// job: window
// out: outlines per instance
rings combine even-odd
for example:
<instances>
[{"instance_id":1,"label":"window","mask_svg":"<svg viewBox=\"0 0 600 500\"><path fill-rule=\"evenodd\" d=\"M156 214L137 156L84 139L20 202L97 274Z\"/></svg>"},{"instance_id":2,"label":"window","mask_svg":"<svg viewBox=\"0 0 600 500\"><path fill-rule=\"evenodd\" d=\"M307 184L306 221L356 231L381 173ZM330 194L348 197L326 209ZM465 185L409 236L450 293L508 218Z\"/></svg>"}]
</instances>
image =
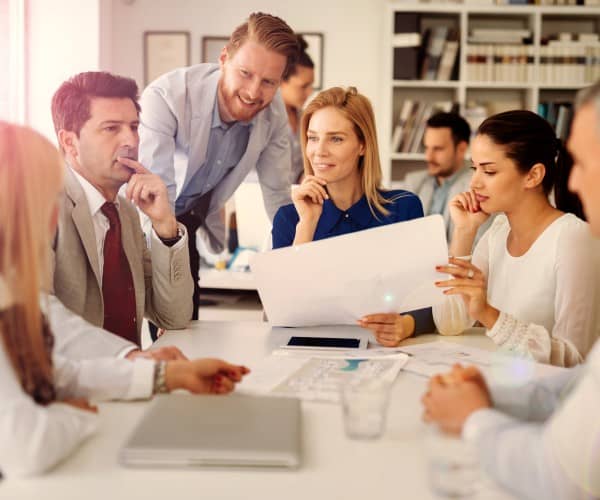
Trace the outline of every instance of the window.
<instances>
[{"instance_id":1,"label":"window","mask_svg":"<svg viewBox=\"0 0 600 500\"><path fill-rule=\"evenodd\" d=\"M0 119L23 123L25 118L25 0L0 0L0 74L8 75L8 78L0 78Z\"/></svg>"}]
</instances>

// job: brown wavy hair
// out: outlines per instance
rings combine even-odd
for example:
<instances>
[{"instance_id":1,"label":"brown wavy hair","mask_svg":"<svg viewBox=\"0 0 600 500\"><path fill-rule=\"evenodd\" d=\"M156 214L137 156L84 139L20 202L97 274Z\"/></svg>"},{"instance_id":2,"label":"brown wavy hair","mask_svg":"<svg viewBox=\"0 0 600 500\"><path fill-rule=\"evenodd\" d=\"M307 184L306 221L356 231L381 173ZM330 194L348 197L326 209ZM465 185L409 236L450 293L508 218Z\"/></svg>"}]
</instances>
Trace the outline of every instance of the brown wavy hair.
<instances>
[{"instance_id":1,"label":"brown wavy hair","mask_svg":"<svg viewBox=\"0 0 600 500\"><path fill-rule=\"evenodd\" d=\"M290 70L294 66L299 54L300 48L296 34L283 19L272 15L260 12L255 12L250 15L247 21L236 28L231 35L226 47L227 53L232 58L237 51L247 40L251 40L263 46L268 49L286 57L287 61L286 67L281 78L286 79Z\"/></svg>"}]
</instances>

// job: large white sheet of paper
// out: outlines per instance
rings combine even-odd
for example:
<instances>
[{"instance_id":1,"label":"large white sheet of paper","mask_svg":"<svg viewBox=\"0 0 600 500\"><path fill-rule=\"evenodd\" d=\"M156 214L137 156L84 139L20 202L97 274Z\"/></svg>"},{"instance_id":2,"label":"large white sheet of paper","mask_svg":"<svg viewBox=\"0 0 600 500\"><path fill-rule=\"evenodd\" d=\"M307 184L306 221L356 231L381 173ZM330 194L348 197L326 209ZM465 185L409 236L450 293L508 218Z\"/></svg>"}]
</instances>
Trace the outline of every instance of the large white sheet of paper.
<instances>
[{"instance_id":1,"label":"large white sheet of paper","mask_svg":"<svg viewBox=\"0 0 600 500\"><path fill-rule=\"evenodd\" d=\"M439 214L426 217L272 251L255 255L250 265L260 297L269 321L275 326L303 326L356 324L356 320L366 314L386 312L404 312L431 306L443 299L442 291L434 286L434 282L440 279L440 274L435 271L435 266L447 262L448 252L443 219Z\"/></svg>"}]
</instances>

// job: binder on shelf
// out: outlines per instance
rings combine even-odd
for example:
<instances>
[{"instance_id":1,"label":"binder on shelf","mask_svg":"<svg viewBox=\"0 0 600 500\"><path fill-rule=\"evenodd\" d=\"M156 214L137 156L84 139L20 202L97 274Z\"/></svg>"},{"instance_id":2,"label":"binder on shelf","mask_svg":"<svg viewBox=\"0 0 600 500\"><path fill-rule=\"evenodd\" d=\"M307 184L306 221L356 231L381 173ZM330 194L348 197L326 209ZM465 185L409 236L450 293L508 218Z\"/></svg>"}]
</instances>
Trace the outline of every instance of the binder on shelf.
<instances>
[{"instance_id":1,"label":"binder on shelf","mask_svg":"<svg viewBox=\"0 0 600 500\"><path fill-rule=\"evenodd\" d=\"M448 34L449 30L448 26L439 26L432 29L430 34L420 75L422 80L435 80L441 57Z\"/></svg>"},{"instance_id":2,"label":"binder on shelf","mask_svg":"<svg viewBox=\"0 0 600 500\"><path fill-rule=\"evenodd\" d=\"M412 109L414 104L411 99L407 99L403 102L398 121L396 127L395 127L392 139L392 146L391 148L393 152L399 152L407 122L411 114Z\"/></svg>"},{"instance_id":3,"label":"binder on shelf","mask_svg":"<svg viewBox=\"0 0 600 500\"><path fill-rule=\"evenodd\" d=\"M458 33L456 30L450 30L441 56L436 80L443 81L451 80L453 76L454 70L456 64L459 46Z\"/></svg>"}]
</instances>

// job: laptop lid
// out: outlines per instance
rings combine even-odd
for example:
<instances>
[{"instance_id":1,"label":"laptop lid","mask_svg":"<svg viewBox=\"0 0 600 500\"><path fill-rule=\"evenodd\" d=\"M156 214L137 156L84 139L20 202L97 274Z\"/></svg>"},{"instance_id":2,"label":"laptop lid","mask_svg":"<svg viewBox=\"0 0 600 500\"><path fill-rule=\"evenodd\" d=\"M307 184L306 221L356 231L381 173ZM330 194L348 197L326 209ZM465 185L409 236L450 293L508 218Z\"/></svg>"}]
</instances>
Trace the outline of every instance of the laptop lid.
<instances>
[{"instance_id":1,"label":"laptop lid","mask_svg":"<svg viewBox=\"0 0 600 500\"><path fill-rule=\"evenodd\" d=\"M118 455L122 464L132 466L243 466L266 467L297 467L300 462L300 403L299 399L240 395L221 396L209 395L186 395L158 395Z\"/></svg>"}]
</instances>

